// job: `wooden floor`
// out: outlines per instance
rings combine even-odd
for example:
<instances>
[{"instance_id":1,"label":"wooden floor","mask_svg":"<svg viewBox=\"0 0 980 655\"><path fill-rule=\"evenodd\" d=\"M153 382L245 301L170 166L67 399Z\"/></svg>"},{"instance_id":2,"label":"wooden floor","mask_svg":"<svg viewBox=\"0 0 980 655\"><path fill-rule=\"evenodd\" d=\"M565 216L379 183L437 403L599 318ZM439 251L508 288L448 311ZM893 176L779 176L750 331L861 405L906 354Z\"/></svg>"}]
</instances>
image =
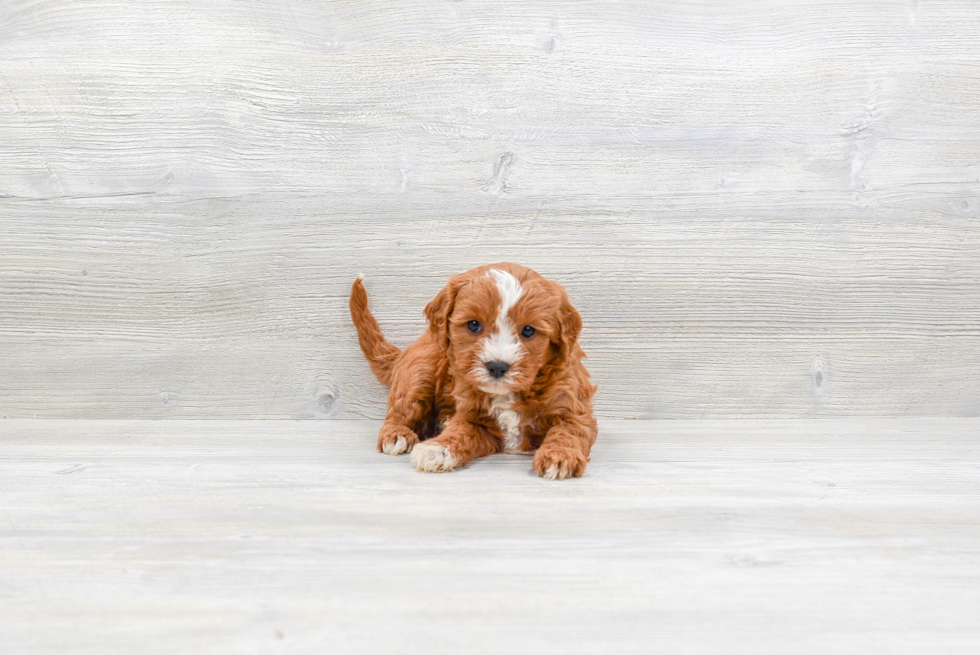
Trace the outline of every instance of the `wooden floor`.
<instances>
[{"instance_id":1,"label":"wooden floor","mask_svg":"<svg viewBox=\"0 0 980 655\"><path fill-rule=\"evenodd\" d=\"M553 483L532 476L529 457L497 455L450 474L416 474L405 457L393 458L374 452L375 421L132 422L0 421L0 641L4 653L890 653L980 653L980 419L943 420L701 421L605 421L585 478Z\"/></svg>"}]
</instances>

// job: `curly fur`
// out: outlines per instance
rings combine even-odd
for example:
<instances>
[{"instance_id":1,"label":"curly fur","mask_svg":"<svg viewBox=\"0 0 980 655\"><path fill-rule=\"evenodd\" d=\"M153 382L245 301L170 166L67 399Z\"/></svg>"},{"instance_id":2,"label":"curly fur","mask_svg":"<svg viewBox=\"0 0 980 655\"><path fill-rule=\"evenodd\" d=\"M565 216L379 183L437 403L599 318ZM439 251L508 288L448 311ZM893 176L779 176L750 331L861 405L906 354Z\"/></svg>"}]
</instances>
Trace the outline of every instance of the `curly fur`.
<instances>
[{"instance_id":1,"label":"curly fur","mask_svg":"<svg viewBox=\"0 0 980 655\"><path fill-rule=\"evenodd\" d=\"M479 267L453 277L425 308L429 329L402 352L385 340L368 308L367 295L360 277L352 286L350 306L362 350L378 380L390 387L386 418L379 434L378 451L394 455L411 451L414 468L428 472L453 470L476 458L503 451L534 453L533 469L547 480L582 476L598 431L591 404L596 390L583 363L586 356L577 342L583 323L562 287L527 268L510 262ZM508 372L498 380L487 372L488 357L508 363ZM478 320L482 330L474 334L466 325ZM525 326L531 326L535 332L530 338L520 335Z\"/></svg>"}]
</instances>

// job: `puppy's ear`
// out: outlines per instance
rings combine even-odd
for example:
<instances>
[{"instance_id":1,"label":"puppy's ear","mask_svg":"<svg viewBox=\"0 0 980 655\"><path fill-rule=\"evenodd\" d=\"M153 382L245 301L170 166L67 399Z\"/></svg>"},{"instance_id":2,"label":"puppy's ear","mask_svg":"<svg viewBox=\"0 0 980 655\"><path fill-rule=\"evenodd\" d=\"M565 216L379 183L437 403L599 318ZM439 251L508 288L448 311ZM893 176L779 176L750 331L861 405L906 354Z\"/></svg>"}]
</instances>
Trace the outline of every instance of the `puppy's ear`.
<instances>
[{"instance_id":1,"label":"puppy's ear","mask_svg":"<svg viewBox=\"0 0 980 655\"><path fill-rule=\"evenodd\" d=\"M557 351L556 355L558 359L565 360L574 352L582 327L582 320L580 314L572 305L564 288L559 284L552 282L553 288L560 298L558 321L558 331L555 342Z\"/></svg>"},{"instance_id":2,"label":"puppy's ear","mask_svg":"<svg viewBox=\"0 0 980 655\"><path fill-rule=\"evenodd\" d=\"M466 282L464 276L460 275L449 279L447 284L425 308L424 313L429 323L429 329L436 337L437 342L444 351L449 347L449 318L452 313L458 292Z\"/></svg>"}]
</instances>

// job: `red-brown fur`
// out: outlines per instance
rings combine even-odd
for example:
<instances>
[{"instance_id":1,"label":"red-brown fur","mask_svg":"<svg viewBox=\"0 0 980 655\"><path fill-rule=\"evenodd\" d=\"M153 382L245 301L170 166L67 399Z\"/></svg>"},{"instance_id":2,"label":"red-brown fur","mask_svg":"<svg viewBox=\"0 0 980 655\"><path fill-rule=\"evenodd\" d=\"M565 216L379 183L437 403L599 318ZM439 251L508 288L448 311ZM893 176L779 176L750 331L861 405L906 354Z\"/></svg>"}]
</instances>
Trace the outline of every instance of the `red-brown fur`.
<instances>
[{"instance_id":1,"label":"red-brown fur","mask_svg":"<svg viewBox=\"0 0 980 655\"><path fill-rule=\"evenodd\" d=\"M384 338L367 305L367 295L360 278L352 286L350 306L362 350L379 381L390 386L387 415L379 434L378 451L394 454L410 451L424 439L426 452L438 445L441 468L428 468L416 461L419 470L448 470L503 449L503 432L491 410L492 395L484 389L495 384L494 390L512 392L523 440L519 450L534 452L533 467L538 474L555 480L583 474L598 431L591 404L596 388L582 362L586 355L577 342L583 322L562 287L527 268L510 262L479 267L453 277L424 310L430 326L420 338L401 352ZM491 268L505 271L517 278L525 292L507 314L511 324L518 332L528 324L537 330L532 338L517 337L524 351L507 376L505 386L480 377L482 343L488 334L471 334L466 322L477 319L484 325L493 326L501 299L495 281L487 275Z\"/></svg>"}]
</instances>

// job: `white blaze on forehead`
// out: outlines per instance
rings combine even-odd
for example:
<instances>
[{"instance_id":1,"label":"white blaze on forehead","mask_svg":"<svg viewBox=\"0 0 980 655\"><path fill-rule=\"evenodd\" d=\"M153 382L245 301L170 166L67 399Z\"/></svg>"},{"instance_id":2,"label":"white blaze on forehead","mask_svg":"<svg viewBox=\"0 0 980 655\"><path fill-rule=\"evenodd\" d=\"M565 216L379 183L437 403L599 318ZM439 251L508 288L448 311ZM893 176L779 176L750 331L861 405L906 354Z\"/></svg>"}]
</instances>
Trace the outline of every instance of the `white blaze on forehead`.
<instances>
[{"instance_id":1,"label":"white blaze on forehead","mask_svg":"<svg viewBox=\"0 0 980 655\"><path fill-rule=\"evenodd\" d=\"M516 304L523 294L524 290L522 286L515 276L507 272L497 269L490 269L487 274L488 277L494 278L501 297L501 303L499 307L498 324L502 315L505 319L510 309Z\"/></svg>"},{"instance_id":2,"label":"white blaze on forehead","mask_svg":"<svg viewBox=\"0 0 980 655\"><path fill-rule=\"evenodd\" d=\"M497 269L490 269L486 275L495 280L501 300L498 309L495 325L495 332L484 341L481 355L484 362L499 361L513 365L519 360L522 354L521 347L511 326L508 317L509 310L516 304L523 294L524 290L519 281L510 273Z\"/></svg>"}]
</instances>

